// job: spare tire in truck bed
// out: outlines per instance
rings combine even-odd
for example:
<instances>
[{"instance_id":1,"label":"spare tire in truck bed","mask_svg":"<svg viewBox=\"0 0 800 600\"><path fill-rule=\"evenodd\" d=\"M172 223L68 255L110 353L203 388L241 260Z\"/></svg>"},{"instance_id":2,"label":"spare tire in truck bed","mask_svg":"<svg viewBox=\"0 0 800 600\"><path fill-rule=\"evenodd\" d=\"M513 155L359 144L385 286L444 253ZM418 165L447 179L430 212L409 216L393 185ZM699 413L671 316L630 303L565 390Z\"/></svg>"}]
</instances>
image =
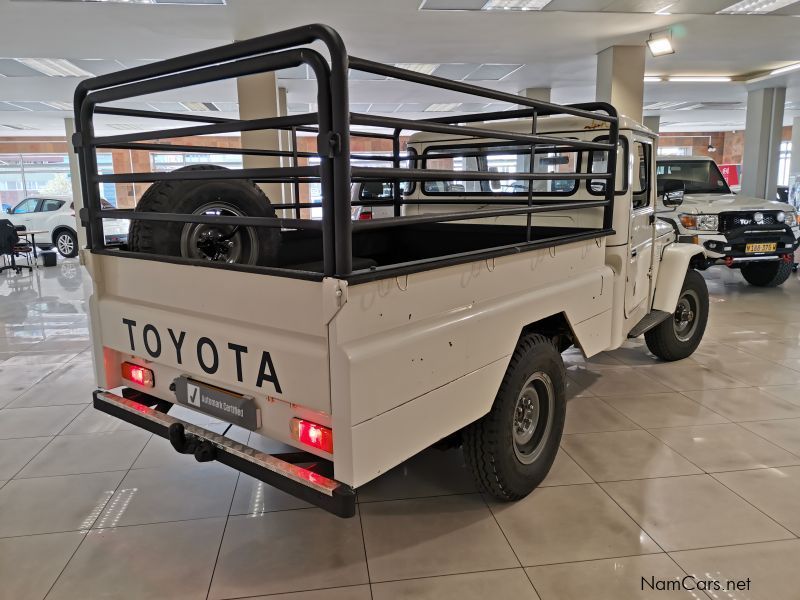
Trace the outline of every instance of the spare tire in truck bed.
<instances>
[{"instance_id":1,"label":"spare tire in truck bed","mask_svg":"<svg viewBox=\"0 0 800 600\"><path fill-rule=\"evenodd\" d=\"M275 265L281 238L280 228L268 227L245 227L226 225L133 220L129 231L128 244L131 251L203 260L251 265ZM264 192L249 179L212 179L208 180L170 180L155 182L142 196L134 212L150 212L188 214L216 214L232 216L276 217L276 212ZM221 170L225 168L213 165L191 165L175 171Z\"/></svg>"}]
</instances>

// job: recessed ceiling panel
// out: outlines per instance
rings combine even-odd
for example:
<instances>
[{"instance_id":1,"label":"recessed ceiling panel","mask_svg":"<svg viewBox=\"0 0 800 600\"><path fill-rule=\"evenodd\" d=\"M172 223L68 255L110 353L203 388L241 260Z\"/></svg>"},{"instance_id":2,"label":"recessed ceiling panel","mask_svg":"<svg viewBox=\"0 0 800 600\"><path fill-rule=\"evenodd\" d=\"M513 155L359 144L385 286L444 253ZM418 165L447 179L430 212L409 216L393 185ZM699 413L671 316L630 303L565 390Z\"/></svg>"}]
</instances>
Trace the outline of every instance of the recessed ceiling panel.
<instances>
[{"instance_id":1,"label":"recessed ceiling panel","mask_svg":"<svg viewBox=\"0 0 800 600\"><path fill-rule=\"evenodd\" d=\"M432 73L436 76L442 77L455 80L461 80L463 79L478 69L481 65L477 64L463 63L452 63L448 64L442 64Z\"/></svg>"},{"instance_id":2,"label":"recessed ceiling panel","mask_svg":"<svg viewBox=\"0 0 800 600\"><path fill-rule=\"evenodd\" d=\"M397 103L373 103L370 107L369 112L374 113L392 113L396 111L400 108L401 104Z\"/></svg>"},{"instance_id":3,"label":"recessed ceiling panel","mask_svg":"<svg viewBox=\"0 0 800 600\"><path fill-rule=\"evenodd\" d=\"M55 109L42 102L28 102L30 101L18 102L16 101L12 103L20 107L25 110L39 112L52 111Z\"/></svg>"},{"instance_id":4,"label":"recessed ceiling panel","mask_svg":"<svg viewBox=\"0 0 800 600\"><path fill-rule=\"evenodd\" d=\"M388 79L384 76L380 75L351 69L349 72L349 78L352 80L385 80Z\"/></svg>"},{"instance_id":5,"label":"recessed ceiling panel","mask_svg":"<svg viewBox=\"0 0 800 600\"><path fill-rule=\"evenodd\" d=\"M0 58L0 75L7 77L42 77L41 73L24 65L13 59L7 58Z\"/></svg>"},{"instance_id":6,"label":"recessed ceiling panel","mask_svg":"<svg viewBox=\"0 0 800 600\"><path fill-rule=\"evenodd\" d=\"M484 64L465 78L465 80L476 80L495 81L500 80L522 67L522 65L514 64Z\"/></svg>"},{"instance_id":7,"label":"recessed ceiling panel","mask_svg":"<svg viewBox=\"0 0 800 600\"><path fill-rule=\"evenodd\" d=\"M420 8L423 10L479 10L486 4L486 0L424 0Z\"/></svg>"}]
</instances>

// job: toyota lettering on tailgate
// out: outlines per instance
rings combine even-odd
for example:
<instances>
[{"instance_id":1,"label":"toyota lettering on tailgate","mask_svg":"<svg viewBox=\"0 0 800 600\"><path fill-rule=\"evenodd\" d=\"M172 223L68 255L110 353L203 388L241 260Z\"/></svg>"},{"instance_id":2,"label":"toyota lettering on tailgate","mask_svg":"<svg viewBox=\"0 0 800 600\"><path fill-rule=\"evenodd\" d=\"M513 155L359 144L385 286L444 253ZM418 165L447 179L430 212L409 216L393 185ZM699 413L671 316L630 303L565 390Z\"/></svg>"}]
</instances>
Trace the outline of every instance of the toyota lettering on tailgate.
<instances>
[{"instance_id":1,"label":"toyota lettering on tailgate","mask_svg":"<svg viewBox=\"0 0 800 600\"><path fill-rule=\"evenodd\" d=\"M244 373L242 356L249 353L249 347L231 342L222 347L207 337L200 337L187 345L187 331L178 331L168 328L166 336L153 325L149 323L144 324L140 330L136 320L122 318L122 323L127 326L131 353L137 353L137 347L142 348L153 359L159 358L163 352L174 352L175 360L178 365L182 365L187 352L194 352L199 366L206 374L213 375L218 371L220 364L220 350L231 353L234 358L238 383L244 383L245 376L251 381L255 378L255 386L261 388L265 382L271 383L278 394L282 391L270 353L266 351L261 351L261 359L257 374Z\"/></svg>"}]
</instances>

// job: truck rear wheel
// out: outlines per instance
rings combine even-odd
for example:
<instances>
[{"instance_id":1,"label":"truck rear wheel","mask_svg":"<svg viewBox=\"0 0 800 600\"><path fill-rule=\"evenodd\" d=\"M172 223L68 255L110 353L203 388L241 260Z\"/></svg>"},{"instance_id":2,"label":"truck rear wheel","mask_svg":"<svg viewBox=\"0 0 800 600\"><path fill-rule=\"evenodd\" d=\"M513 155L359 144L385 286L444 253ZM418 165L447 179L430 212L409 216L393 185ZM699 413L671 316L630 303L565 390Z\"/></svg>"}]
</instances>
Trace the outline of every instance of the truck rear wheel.
<instances>
[{"instance_id":1,"label":"truck rear wheel","mask_svg":"<svg viewBox=\"0 0 800 600\"><path fill-rule=\"evenodd\" d=\"M702 339L707 323L709 308L709 300L707 286L701 274L691 268L686 275L676 308L671 318L664 320L657 326L645 333L645 339L648 349L659 358L668 361L674 361L686 358L694 352Z\"/></svg>"},{"instance_id":2,"label":"truck rear wheel","mask_svg":"<svg viewBox=\"0 0 800 600\"><path fill-rule=\"evenodd\" d=\"M782 260L777 261L748 263L741 268L742 275L749 284L759 287L776 287L784 283L791 276L793 265Z\"/></svg>"},{"instance_id":3,"label":"truck rear wheel","mask_svg":"<svg viewBox=\"0 0 800 600\"><path fill-rule=\"evenodd\" d=\"M275 263L281 236L279 228L247 227L213 224L182 223L153 221L131 221L128 241L129 249L133 251L220 262L254 265L269 265ZM156 212L199 215L208 214L231 216L276 217L275 210L262 190L251 181L238 179L220 180L166 180L155 183L144 193L136 208L136 212ZM177 171L221 170L225 168L214 165L192 165Z\"/></svg>"},{"instance_id":4,"label":"truck rear wheel","mask_svg":"<svg viewBox=\"0 0 800 600\"><path fill-rule=\"evenodd\" d=\"M523 337L518 343L490 412L479 420L467 427L464 432L464 455L480 489L500 500L509 501L523 498L539 485L549 471L558 451L564 424L566 405L566 375L562 357L550 340L540 334L532 334Z\"/></svg>"}]
</instances>

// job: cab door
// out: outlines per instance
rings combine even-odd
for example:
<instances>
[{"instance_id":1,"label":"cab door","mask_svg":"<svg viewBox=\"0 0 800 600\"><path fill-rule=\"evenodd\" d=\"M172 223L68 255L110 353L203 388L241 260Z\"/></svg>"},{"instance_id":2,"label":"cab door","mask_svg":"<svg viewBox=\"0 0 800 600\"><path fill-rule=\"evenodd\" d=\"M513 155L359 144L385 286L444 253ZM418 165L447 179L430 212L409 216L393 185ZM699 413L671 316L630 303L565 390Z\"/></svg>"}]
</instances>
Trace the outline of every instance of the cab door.
<instances>
[{"instance_id":1,"label":"cab door","mask_svg":"<svg viewBox=\"0 0 800 600\"><path fill-rule=\"evenodd\" d=\"M645 137L634 137L630 149L630 176L632 196L632 206L629 230L629 247L625 302L625 317L632 317L638 311L642 312L641 316L647 312L647 302L651 294L653 251L653 238L655 215L651 199L651 188L653 184L653 147L652 140Z\"/></svg>"}]
</instances>

